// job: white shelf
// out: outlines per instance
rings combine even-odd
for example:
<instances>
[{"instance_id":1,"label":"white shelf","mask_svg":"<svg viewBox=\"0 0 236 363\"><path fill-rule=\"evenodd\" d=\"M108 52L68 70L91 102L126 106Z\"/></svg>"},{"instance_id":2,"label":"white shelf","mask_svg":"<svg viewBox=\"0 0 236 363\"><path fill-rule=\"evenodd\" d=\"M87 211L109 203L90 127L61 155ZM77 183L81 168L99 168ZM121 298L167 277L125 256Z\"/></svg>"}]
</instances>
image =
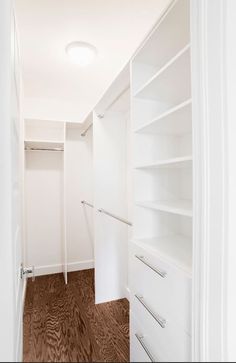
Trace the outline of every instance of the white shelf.
<instances>
[{"instance_id":1,"label":"white shelf","mask_svg":"<svg viewBox=\"0 0 236 363\"><path fill-rule=\"evenodd\" d=\"M190 24L189 17L190 7L189 0L182 0L173 3L169 9L160 20L155 30L134 58L134 62L141 64L149 64L155 66L155 68L159 69L170 59L176 54L178 50L184 48L182 47L190 41Z\"/></svg>"},{"instance_id":2,"label":"white shelf","mask_svg":"<svg viewBox=\"0 0 236 363\"><path fill-rule=\"evenodd\" d=\"M158 100L160 101L174 103L174 104L182 102L190 97L191 92L190 69L190 44L188 44L175 56L160 70L140 88L134 95L134 97L148 99Z\"/></svg>"},{"instance_id":3,"label":"white shelf","mask_svg":"<svg viewBox=\"0 0 236 363\"><path fill-rule=\"evenodd\" d=\"M158 255L158 257L171 264L185 271L190 277L192 273L192 243L191 238L181 235L175 235L169 236L156 238L140 239L134 239L133 242L137 244L151 253Z\"/></svg>"},{"instance_id":4,"label":"white shelf","mask_svg":"<svg viewBox=\"0 0 236 363\"><path fill-rule=\"evenodd\" d=\"M170 167L179 168L184 168L191 167L192 165L192 156L183 156L185 157L180 157L163 160L158 161L155 163L148 164L136 166L136 169L151 169L166 168Z\"/></svg>"},{"instance_id":5,"label":"white shelf","mask_svg":"<svg viewBox=\"0 0 236 363\"><path fill-rule=\"evenodd\" d=\"M148 122L133 131L137 133L166 134L174 134L179 135L191 133L192 129L192 100L188 99L164 113Z\"/></svg>"},{"instance_id":6,"label":"white shelf","mask_svg":"<svg viewBox=\"0 0 236 363\"><path fill-rule=\"evenodd\" d=\"M190 217L192 217L192 203L190 200L182 199L180 200L173 200L153 201L144 201L136 202L136 205L142 207L159 211L162 211L180 215Z\"/></svg>"},{"instance_id":7,"label":"white shelf","mask_svg":"<svg viewBox=\"0 0 236 363\"><path fill-rule=\"evenodd\" d=\"M48 140L25 140L25 149L43 149L41 150L54 149L63 150L64 148L64 142L60 141Z\"/></svg>"}]
</instances>

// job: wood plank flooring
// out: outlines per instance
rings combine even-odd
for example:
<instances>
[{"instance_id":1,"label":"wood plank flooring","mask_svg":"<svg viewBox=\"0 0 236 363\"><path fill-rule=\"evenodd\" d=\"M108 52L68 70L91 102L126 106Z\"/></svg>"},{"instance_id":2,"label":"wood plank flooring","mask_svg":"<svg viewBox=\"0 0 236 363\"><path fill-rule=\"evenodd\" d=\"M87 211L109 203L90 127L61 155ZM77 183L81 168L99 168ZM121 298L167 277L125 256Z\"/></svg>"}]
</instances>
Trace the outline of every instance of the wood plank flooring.
<instances>
[{"instance_id":1,"label":"wood plank flooring","mask_svg":"<svg viewBox=\"0 0 236 363\"><path fill-rule=\"evenodd\" d=\"M48 276L37 277L35 282L28 281L25 306L24 319L24 362L129 362L129 305L126 299L116 301L103 304L95 305L94 300L94 270L85 270L87 271L73 272L68 274L69 284L65 287L62 273Z\"/></svg>"}]
</instances>

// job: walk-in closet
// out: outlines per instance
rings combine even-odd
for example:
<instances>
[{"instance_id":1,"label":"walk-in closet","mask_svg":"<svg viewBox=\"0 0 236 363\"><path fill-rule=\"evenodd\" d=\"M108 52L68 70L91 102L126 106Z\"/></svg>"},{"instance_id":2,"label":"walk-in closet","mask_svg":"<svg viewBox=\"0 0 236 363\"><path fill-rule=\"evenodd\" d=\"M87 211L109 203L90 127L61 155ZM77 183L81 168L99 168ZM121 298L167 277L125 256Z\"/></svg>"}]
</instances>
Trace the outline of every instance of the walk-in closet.
<instances>
[{"instance_id":1,"label":"walk-in closet","mask_svg":"<svg viewBox=\"0 0 236 363\"><path fill-rule=\"evenodd\" d=\"M0 251L4 273L2 305L5 313L0 322L5 329L3 335L0 328L0 361L49 362L168 362L227 361L230 331L232 327L226 307L232 310L230 295L232 291L228 261L233 256L231 243L233 218L228 221L232 200L227 188L234 185L234 172L227 169L234 161L227 159L229 151L227 140L232 140L234 134L226 121L230 115L228 98L233 82L225 68L230 61L229 41L225 39L234 26L226 21L234 14L230 10L231 0L7 0L0 4L0 52L3 58L0 74L6 85L0 88L0 117L8 120L0 134L1 159L0 166L6 178L1 180L3 193L0 212L4 217L0 233L3 247Z\"/></svg>"}]
</instances>

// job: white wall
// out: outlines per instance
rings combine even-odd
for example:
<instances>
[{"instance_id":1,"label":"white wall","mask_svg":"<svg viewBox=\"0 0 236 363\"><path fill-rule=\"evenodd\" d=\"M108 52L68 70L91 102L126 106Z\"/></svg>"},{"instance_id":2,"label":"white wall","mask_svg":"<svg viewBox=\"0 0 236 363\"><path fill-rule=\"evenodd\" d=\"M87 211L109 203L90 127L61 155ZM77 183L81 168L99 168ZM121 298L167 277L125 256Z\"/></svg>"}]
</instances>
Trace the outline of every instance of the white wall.
<instances>
[{"instance_id":1,"label":"white wall","mask_svg":"<svg viewBox=\"0 0 236 363\"><path fill-rule=\"evenodd\" d=\"M65 164L66 182L66 204L67 226L67 241L68 269L69 271L90 268L94 267L93 236L93 212L92 208L81 204L82 199L93 204L93 180L92 147L92 128L88 131L85 137L81 137L81 130L75 128L71 129L67 128L66 137L65 154L66 160Z\"/></svg>"},{"instance_id":2,"label":"white wall","mask_svg":"<svg viewBox=\"0 0 236 363\"><path fill-rule=\"evenodd\" d=\"M81 204L82 199L93 203L92 181L93 177L92 160L92 129L87 133L86 137L81 137L81 129L78 125L72 128L67 125L64 152L40 151L25 151L25 194L26 238L27 242L26 251L27 266L35 266L35 274L39 275L62 272L65 259L63 248L64 242L63 215L65 207L66 228L66 252L67 271L74 271L94 267L93 244L93 210ZM49 130L51 132L50 139L59 139L57 128L51 129L39 130L39 122L27 125L28 138L47 138ZM65 206L63 196L65 181ZM42 127L48 125L42 121ZM35 125L35 133L32 125Z\"/></svg>"},{"instance_id":3,"label":"white wall","mask_svg":"<svg viewBox=\"0 0 236 363\"><path fill-rule=\"evenodd\" d=\"M35 266L36 275L59 272L62 268L62 246L63 232L62 228L63 212L63 152L41 151L25 151L25 206L26 228L26 260L27 266Z\"/></svg>"}]
</instances>

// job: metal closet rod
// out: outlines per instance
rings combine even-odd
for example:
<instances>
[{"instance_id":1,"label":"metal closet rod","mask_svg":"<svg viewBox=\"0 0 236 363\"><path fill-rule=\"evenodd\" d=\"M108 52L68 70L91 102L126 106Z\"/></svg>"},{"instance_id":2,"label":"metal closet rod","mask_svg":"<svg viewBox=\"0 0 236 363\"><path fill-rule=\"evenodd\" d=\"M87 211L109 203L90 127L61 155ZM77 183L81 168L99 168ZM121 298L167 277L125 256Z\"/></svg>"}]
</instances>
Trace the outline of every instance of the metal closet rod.
<instances>
[{"instance_id":1,"label":"metal closet rod","mask_svg":"<svg viewBox=\"0 0 236 363\"><path fill-rule=\"evenodd\" d=\"M129 85L125 87L117 96L106 108L105 112L109 110L124 94L130 89L130 86Z\"/></svg>"},{"instance_id":2,"label":"metal closet rod","mask_svg":"<svg viewBox=\"0 0 236 363\"><path fill-rule=\"evenodd\" d=\"M130 85L129 85L125 87L117 96L106 108L103 113L101 113L97 114L97 117L101 119L104 118L106 112L109 111L116 102L130 89Z\"/></svg>"},{"instance_id":3,"label":"metal closet rod","mask_svg":"<svg viewBox=\"0 0 236 363\"><path fill-rule=\"evenodd\" d=\"M132 226L132 223L129 221L116 215L114 215L114 214L107 211L103 209L98 209L98 212L105 214L117 220L130 226ZM94 206L90 203L86 201L82 200L84 201L81 201L82 204L87 205L92 208L94 208Z\"/></svg>"},{"instance_id":4,"label":"metal closet rod","mask_svg":"<svg viewBox=\"0 0 236 363\"><path fill-rule=\"evenodd\" d=\"M132 226L132 223L129 221L116 215L114 215L114 214L107 211L103 209L98 209L98 212L105 214L117 220L130 226Z\"/></svg>"},{"instance_id":5,"label":"metal closet rod","mask_svg":"<svg viewBox=\"0 0 236 363\"><path fill-rule=\"evenodd\" d=\"M92 127L93 123L91 123L81 134L82 137L85 137L89 129Z\"/></svg>"},{"instance_id":6,"label":"metal closet rod","mask_svg":"<svg viewBox=\"0 0 236 363\"><path fill-rule=\"evenodd\" d=\"M104 113L110 109L130 88L130 85L129 85L125 87L117 96L106 108L107 109L105 109L103 114L98 114L97 116L98 118L102 118L104 117ZM91 123L81 134L82 137L85 137L88 131L93 125L93 123Z\"/></svg>"},{"instance_id":7,"label":"metal closet rod","mask_svg":"<svg viewBox=\"0 0 236 363\"><path fill-rule=\"evenodd\" d=\"M63 152L64 150L65 149L53 148L34 148L26 147L25 150L28 151L50 151L59 152Z\"/></svg>"},{"instance_id":8,"label":"metal closet rod","mask_svg":"<svg viewBox=\"0 0 236 363\"><path fill-rule=\"evenodd\" d=\"M81 202L81 203L88 206L92 208L94 208L94 206L90 203L84 200L82 201Z\"/></svg>"}]
</instances>

